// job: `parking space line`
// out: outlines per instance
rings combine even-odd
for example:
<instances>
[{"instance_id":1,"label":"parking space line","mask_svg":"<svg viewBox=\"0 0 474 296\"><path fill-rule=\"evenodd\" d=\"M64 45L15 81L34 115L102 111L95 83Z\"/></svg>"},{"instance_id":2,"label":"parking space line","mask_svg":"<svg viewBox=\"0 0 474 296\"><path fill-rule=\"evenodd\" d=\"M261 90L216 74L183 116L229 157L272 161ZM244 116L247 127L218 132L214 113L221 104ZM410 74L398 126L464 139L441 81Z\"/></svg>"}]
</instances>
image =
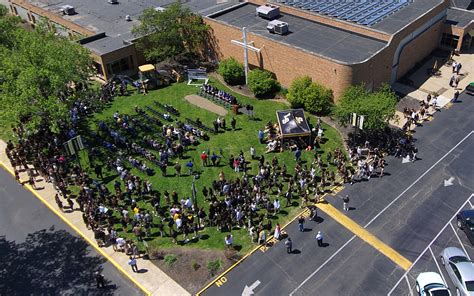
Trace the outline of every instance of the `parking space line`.
<instances>
[{"instance_id":1,"label":"parking space line","mask_svg":"<svg viewBox=\"0 0 474 296\"><path fill-rule=\"evenodd\" d=\"M469 254L468 254L466 249L465 249L464 245L461 240L458 234L457 233L456 229L454 227L451 222L449 223L452 229L460 244L464 252L467 256L470 261L470 259Z\"/></svg>"},{"instance_id":2,"label":"parking space line","mask_svg":"<svg viewBox=\"0 0 474 296\"><path fill-rule=\"evenodd\" d=\"M416 264L417 263L436 240L447 227L456 216L466 205L474 195L474 193L473 192L467 199L459 208L443 227L422 252L415 260L411 266L400 279L399 279L388 293L387 295L390 296L395 290L401 282L405 276L409 275L408 274Z\"/></svg>"},{"instance_id":3,"label":"parking space line","mask_svg":"<svg viewBox=\"0 0 474 296\"><path fill-rule=\"evenodd\" d=\"M431 246L428 247L430 248L428 248L433 258L433 260L434 260L440 275L441 275L442 278L445 284L447 285L446 279L445 279L440 267L437 261L436 257L433 252Z\"/></svg>"},{"instance_id":4,"label":"parking space line","mask_svg":"<svg viewBox=\"0 0 474 296\"><path fill-rule=\"evenodd\" d=\"M414 296L410 283L408 279L408 277L409 276L405 275L405 279L407 283L409 292L410 292L410 296Z\"/></svg>"},{"instance_id":5,"label":"parking space line","mask_svg":"<svg viewBox=\"0 0 474 296\"><path fill-rule=\"evenodd\" d=\"M469 203L472 210L474 207L471 201L469 201Z\"/></svg>"},{"instance_id":6,"label":"parking space line","mask_svg":"<svg viewBox=\"0 0 474 296\"><path fill-rule=\"evenodd\" d=\"M316 206L343 226L367 243L383 254L396 264L403 268L404 270L408 270L412 263L392 248L383 242L357 223L328 203L317 203Z\"/></svg>"}]
</instances>

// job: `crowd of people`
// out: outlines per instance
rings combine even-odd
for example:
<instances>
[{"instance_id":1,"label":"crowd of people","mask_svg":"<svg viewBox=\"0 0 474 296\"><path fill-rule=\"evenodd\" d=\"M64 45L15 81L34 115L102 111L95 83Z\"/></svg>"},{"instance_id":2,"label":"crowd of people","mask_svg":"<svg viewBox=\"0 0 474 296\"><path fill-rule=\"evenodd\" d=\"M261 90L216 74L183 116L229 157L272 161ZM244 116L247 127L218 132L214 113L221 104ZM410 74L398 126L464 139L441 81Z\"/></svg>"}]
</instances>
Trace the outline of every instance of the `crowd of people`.
<instances>
[{"instance_id":1,"label":"crowd of people","mask_svg":"<svg viewBox=\"0 0 474 296\"><path fill-rule=\"evenodd\" d=\"M203 96L210 96L216 99L221 101L225 104L234 105L238 105L238 102L235 96L232 95L223 90L221 90L209 84L203 84L201 87L200 91L200 95Z\"/></svg>"},{"instance_id":2,"label":"crowd of people","mask_svg":"<svg viewBox=\"0 0 474 296\"><path fill-rule=\"evenodd\" d=\"M164 176L168 176L167 167L173 167L176 177L184 176L181 160L190 145L195 144L202 135L196 135L195 127L188 123L175 122L160 125L155 121L134 121L133 117L117 112L108 120L99 122L98 132L88 143L90 164L94 169L95 177L77 165L63 151L63 143L76 134L77 122L62 126L58 134L51 133L46 125L35 134L27 135L23 132L21 124L14 132L18 138L17 145L9 141L6 152L18 177L20 170L26 170L30 176L29 183L35 187L35 178L39 176L52 184L57 191L55 201L61 210L81 211L84 223L92 230L100 246L113 245L115 250L138 257L137 241L157 235L170 238L171 242L183 244L200 239L200 231L208 227L215 227L222 232L245 228L254 242L265 242L272 231L279 237L279 225L273 225L272 218L285 207L295 206L308 207L312 201L318 201L327 189L343 182L351 183L377 175L384 176L384 158L379 150L366 147L351 150L349 160L343 151L336 149L323 155L318 149L308 148L307 142L290 147L294 151L295 167L291 169L277 155L257 154L253 145L246 153L242 150L236 155L225 157L222 152L203 151L200 156L204 170L207 166L218 166L224 160L234 173L230 177L222 169L209 186L203 186L201 191L205 204L196 204L197 200L191 194L182 196L173 188L155 188L148 178L134 175L132 167L153 176L153 170L143 159L158 167ZM310 139L314 148L318 148L322 137L322 128L319 120ZM102 167L108 167L108 172L119 177L114 181L113 190L107 187ZM268 123L266 132L259 131L260 142L273 141L272 124ZM74 115L78 119L88 114L93 108L75 107ZM195 176L195 165L192 158L186 161L187 175ZM226 129L225 119L219 118L215 120L218 129ZM310 161L303 161L301 155L303 149L308 151ZM123 232L132 232L135 240L124 239ZM112 96L114 91L112 86L102 92ZM232 237L226 237L225 245L233 245ZM145 110L135 107L138 116L145 114ZM70 190L71 185L79 189L75 195ZM234 117L230 125L235 129L236 122ZM200 123L199 118L192 123ZM351 169L351 162L355 170Z\"/></svg>"}]
</instances>

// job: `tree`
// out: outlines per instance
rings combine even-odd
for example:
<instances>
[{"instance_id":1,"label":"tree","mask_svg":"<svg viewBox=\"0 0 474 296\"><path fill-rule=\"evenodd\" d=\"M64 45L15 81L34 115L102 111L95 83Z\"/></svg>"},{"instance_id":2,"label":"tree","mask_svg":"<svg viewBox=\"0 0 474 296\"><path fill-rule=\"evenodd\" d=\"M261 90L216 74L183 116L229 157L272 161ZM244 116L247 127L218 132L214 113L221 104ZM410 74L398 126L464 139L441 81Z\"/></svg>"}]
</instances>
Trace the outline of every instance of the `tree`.
<instances>
[{"instance_id":1,"label":"tree","mask_svg":"<svg viewBox=\"0 0 474 296\"><path fill-rule=\"evenodd\" d=\"M0 47L12 48L10 47L13 46L15 36L14 31L20 29L18 25L20 22L20 18L16 16L9 15L8 10L5 6L0 4Z\"/></svg>"},{"instance_id":2,"label":"tree","mask_svg":"<svg viewBox=\"0 0 474 296\"><path fill-rule=\"evenodd\" d=\"M145 58L157 62L180 54L202 50L205 46L209 32L209 26L205 24L201 16L193 13L189 8L183 7L179 2L175 2L162 11L158 11L153 8L145 9L139 19L141 23L138 26L134 27L132 31L136 37L140 37L137 44L144 52Z\"/></svg>"},{"instance_id":3,"label":"tree","mask_svg":"<svg viewBox=\"0 0 474 296\"><path fill-rule=\"evenodd\" d=\"M307 76L302 76L295 79L288 90L287 98L293 108L299 108L303 107L307 111L311 113L318 114L325 114L329 113L332 103L333 95L331 90L319 84L312 81L311 77Z\"/></svg>"},{"instance_id":4,"label":"tree","mask_svg":"<svg viewBox=\"0 0 474 296\"><path fill-rule=\"evenodd\" d=\"M65 92L71 82L83 82L91 75L91 60L88 52L78 44L56 36L50 33L45 34L37 31L29 32L23 29L15 32L14 44L11 49L0 47L0 76L2 80L0 84L0 102L2 106L0 113L3 122L14 122L27 121L26 127L33 131L42 123L48 122L48 125L53 131L57 129L60 122L67 122L69 118L69 109L74 101L61 95Z\"/></svg>"},{"instance_id":5,"label":"tree","mask_svg":"<svg viewBox=\"0 0 474 296\"><path fill-rule=\"evenodd\" d=\"M279 88L279 83L273 78L273 74L271 72L264 70L256 69L249 72L248 78L248 87L256 96L260 96L264 95L269 94L278 90Z\"/></svg>"},{"instance_id":6,"label":"tree","mask_svg":"<svg viewBox=\"0 0 474 296\"><path fill-rule=\"evenodd\" d=\"M223 78L225 82L230 85L234 85L243 84L245 81L245 75L244 68L243 64L239 63L235 58L231 57L230 58L222 60L219 65L218 72Z\"/></svg>"},{"instance_id":7,"label":"tree","mask_svg":"<svg viewBox=\"0 0 474 296\"><path fill-rule=\"evenodd\" d=\"M350 86L343 94L339 104L336 108L335 112L336 116L342 124L347 124L350 120L351 113L356 113L360 115L365 115L364 124L364 129L371 130L379 130L385 128L390 120L395 118L396 105L398 100L396 94L392 91L388 85L383 85L378 91L372 92L367 91L364 85Z\"/></svg>"}]
</instances>

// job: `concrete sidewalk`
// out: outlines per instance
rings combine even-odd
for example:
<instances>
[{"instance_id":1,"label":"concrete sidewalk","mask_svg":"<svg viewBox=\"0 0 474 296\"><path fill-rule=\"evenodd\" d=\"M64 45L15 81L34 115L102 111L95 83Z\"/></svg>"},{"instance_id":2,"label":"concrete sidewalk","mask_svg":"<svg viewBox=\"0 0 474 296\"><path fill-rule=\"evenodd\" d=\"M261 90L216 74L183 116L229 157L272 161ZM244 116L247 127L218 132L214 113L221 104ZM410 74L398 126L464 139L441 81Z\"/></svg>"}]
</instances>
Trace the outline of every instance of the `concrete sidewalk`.
<instances>
[{"instance_id":1,"label":"concrete sidewalk","mask_svg":"<svg viewBox=\"0 0 474 296\"><path fill-rule=\"evenodd\" d=\"M456 91L462 92L470 82L474 82L474 54L470 53L466 53L454 57L455 61L462 64L462 68L460 72L461 79L457 88L449 87L449 81L453 74L451 65L441 65L441 58L433 57L424 64L411 75L408 78L414 83L409 85L398 82L393 85L393 89L397 92L405 95L399 103L400 106L404 105L406 100L413 99L417 101L422 101L426 99L427 95L433 92L438 93L438 104L440 108L451 107L451 101L454 97ZM398 121L391 121L390 124L401 128L406 122L403 113L399 110L395 111L399 118ZM432 69L435 64L439 65L439 75L427 75L427 69ZM433 115L437 112L432 112Z\"/></svg>"},{"instance_id":2,"label":"concrete sidewalk","mask_svg":"<svg viewBox=\"0 0 474 296\"><path fill-rule=\"evenodd\" d=\"M107 247L99 248L94 238L93 232L86 227L82 219L82 215L80 211L75 211L71 213L65 213L58 209L54 197L56 192L52 184L44 181L37 177L36 185L41 190L33 190L29 185L25 185L26 188L31 190L41 201L80 235L100 253L105 257L118 269L131 280L148 295L167 295L174 296L189 295L191 294L182 287L155 265L148 260L138 259L137 265L141 273L134 273L128 265L128 256L120 252L115 252L111 246ZM6 170L13 174L13 169L10 164L10 162L5 153L6 143L0 139L0 165L3 165ZM19 178L23 181L28 180L27 172L21 172Z\"/></svg>"}]
</instances>

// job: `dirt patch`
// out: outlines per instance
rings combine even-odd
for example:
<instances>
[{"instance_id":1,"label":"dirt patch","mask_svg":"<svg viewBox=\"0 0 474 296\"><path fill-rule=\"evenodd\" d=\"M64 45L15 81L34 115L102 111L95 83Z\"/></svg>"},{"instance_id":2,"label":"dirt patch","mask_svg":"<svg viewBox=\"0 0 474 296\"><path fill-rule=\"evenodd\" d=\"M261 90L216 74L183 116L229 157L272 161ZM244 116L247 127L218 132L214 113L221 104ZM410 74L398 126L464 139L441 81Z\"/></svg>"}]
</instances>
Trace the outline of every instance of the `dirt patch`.
<instances>
[{"instance_id":1,"label":"dirt patch","mask_svg":"<svg viewBox=\"0 0 474 296\"><path fill-rule=\"evenodd\" d=\"M221 116L225 116L228 112L226 109L200 96L196 95L189 95L185 97L186 100L192 104L217 114Z\"/></svg>"},{"instance_id":2,"label":"dirt patch","mask_svg":"<svg viewBox=\"0 0 474 296\"><path fill-rule=\"evenodd\" d=\"M171 265L167 265L165 258L157 259L151 261L188 291L192 294L195 294L214 278L231 266L239 258L227 259L225 251L215 250L211 250L180 248L175 249L163 249L161 254L164 258L167 255L172 255L176 256L176 261ZM216 262L216 260L220 260L220 267L213 276L208 269L208 263L212 261Z\"/></svg>"}]
</instances>

